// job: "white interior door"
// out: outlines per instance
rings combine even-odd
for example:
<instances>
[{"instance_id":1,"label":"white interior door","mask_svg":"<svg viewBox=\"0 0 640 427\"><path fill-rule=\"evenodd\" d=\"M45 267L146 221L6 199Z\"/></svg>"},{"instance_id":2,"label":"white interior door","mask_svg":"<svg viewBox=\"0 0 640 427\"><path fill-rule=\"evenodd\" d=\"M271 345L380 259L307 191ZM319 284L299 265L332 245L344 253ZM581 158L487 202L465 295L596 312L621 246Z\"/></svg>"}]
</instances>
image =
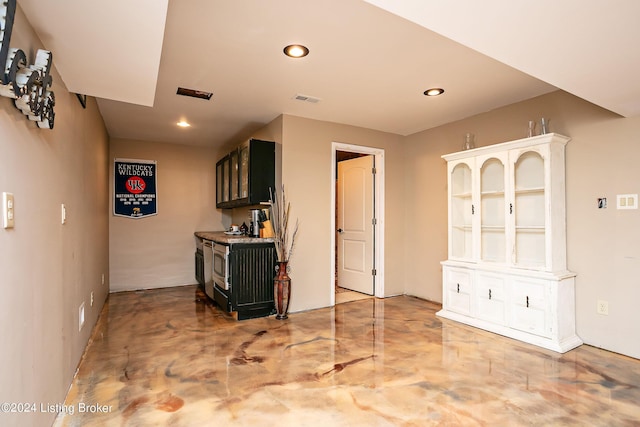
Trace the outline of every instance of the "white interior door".
<instances>
[{"instance_id":1,"label":"white interior door","mask_svg":"<svg viewBox=\"0 0 640 427\"><path fill-rule=\"evenodd\" d=\"M373 225L374 213L374 186L373 178L374 156L369 155L362 157L338 162L337 232L338 268L337 267L338 286L370 295L374 292L373 270L374 264L374 229Z\"/></svg>"}]
</instances>

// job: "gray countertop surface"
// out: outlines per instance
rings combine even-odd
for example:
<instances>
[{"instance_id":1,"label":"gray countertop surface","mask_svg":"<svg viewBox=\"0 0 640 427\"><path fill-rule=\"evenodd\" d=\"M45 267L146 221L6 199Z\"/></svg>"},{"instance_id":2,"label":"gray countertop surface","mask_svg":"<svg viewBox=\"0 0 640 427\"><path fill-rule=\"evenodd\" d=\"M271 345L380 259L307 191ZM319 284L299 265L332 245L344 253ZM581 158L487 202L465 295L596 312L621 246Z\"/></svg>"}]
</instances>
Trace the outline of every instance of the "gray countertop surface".
<instances>
[{"instance_id":1,"label":"gray countertop surface","mask_svg":"<svg viewBox=\"0 0 640 427\"><path fill-rule=\"evenodd\" d=\"M260 238L250 237L242 235L229 235L222 231L197 231L193 234L198 238L215 242L223 244L236 244L240 243L244 244L255 243L265 243L272 242L275 240L272 238Z\"/></svg>"}]
</instances>

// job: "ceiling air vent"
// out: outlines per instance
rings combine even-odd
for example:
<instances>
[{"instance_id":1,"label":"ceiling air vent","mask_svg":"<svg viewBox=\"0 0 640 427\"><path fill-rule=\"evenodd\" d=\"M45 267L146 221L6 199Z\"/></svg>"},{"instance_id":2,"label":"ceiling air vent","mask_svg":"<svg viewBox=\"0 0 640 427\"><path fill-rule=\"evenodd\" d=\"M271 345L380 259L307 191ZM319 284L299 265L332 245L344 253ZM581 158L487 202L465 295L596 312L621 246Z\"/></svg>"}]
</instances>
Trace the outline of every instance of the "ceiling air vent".
<instances>
[{"instance_id":1,"label":"ceiling air vent","mask_svg":"<svg viewBox=\"0 0 640 427\"><path fill-rule=\"evenodd\" d=\"M203 91L178 87L177 92L178 95L180 95L192 97L209 100L212 97L212 93Z\"/></svg>"},{"instance_id":2,"label":"ceiling air vent","mask_svg":"<svg viewBox=\"0 0 640 427\"><path fill-rule=\"evenodd\" d=\"M304 101L312 103L316 103L320 102L320 99L315 97L309 96L308 95L296 94L294 97L295 100Z\"/></svg>"}]
</instances>

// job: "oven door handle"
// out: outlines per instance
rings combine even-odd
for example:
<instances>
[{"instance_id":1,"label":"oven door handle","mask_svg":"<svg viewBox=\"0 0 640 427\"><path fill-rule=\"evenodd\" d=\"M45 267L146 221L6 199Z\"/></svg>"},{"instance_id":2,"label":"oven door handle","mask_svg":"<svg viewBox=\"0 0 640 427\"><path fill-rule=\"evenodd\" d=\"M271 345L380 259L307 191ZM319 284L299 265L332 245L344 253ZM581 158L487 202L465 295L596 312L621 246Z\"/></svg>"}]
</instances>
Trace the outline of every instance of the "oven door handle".
<instances>
[{"instance_id":1,"label":"oven door handle","mask_svg":"<svg viewBox=\"0 0 640 427\"><path fill-rule=\"evenodd\" d=\"M229 248L228 246L225 246L225 254L224 258L225 262L225 276L224 278L226 286L226 289L229 290L231 289L230 277L229 262L230 253Z\"/></svg>"}]
</instances>

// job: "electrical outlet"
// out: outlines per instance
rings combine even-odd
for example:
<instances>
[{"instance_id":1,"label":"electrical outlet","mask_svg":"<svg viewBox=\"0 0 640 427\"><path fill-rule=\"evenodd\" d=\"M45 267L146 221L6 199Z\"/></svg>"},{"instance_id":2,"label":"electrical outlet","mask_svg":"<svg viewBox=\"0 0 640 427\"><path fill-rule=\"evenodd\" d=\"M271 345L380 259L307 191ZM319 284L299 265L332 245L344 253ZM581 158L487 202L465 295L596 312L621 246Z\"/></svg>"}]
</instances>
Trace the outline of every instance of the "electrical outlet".
<instances>
[{"instance_id":1,"label":"electrical outlet","mask_svg":"<svg viewBox=\"0 0 640 427\"><path fill-rule=\"evenodd\" d=\"M94 301L94 292L92 291L90 295L90 306L93 307Z\"/></svg>"},{"instance_id":2,"label":"electrical outlet","mask_svg":"<svg viewBox=\"0 0 640 427\"><path fill-rule=\"evenodd\" d=\"M608 315L609 313L608 303L607 301L599 300L597 302L597 313L603 315Z\"/></svg>"},{"instance_id":3,"label":"electrical outlet","mask_svg":"<svg viewBox=\"0 0 640 427\"><path fill-rule=\"evenodd\" d=\"M66 209L65 204L61 204L61 224L63 224L63 226L66 222Z\"/></svg>"},{"instance_id":4,"label":"electrical outlet","mask_svg":"<svg viewBox=\"0 0 640 427\"><path fill-rule=\"evenodd\" d=\"M85 320L85 305L83 301L79 307L79 331L81 331L83 327Z\"/></svg>"},{"instance_id":5,"label":"electrical outlet","mask_svg":"<svg viewBox=\"0 0 640 427\"><path fill-rule=\"evenodd\" d=\"M101 284L104 285L105 283L105 277L104 272L101 277Z\"/></svg>"}]
</instances>

